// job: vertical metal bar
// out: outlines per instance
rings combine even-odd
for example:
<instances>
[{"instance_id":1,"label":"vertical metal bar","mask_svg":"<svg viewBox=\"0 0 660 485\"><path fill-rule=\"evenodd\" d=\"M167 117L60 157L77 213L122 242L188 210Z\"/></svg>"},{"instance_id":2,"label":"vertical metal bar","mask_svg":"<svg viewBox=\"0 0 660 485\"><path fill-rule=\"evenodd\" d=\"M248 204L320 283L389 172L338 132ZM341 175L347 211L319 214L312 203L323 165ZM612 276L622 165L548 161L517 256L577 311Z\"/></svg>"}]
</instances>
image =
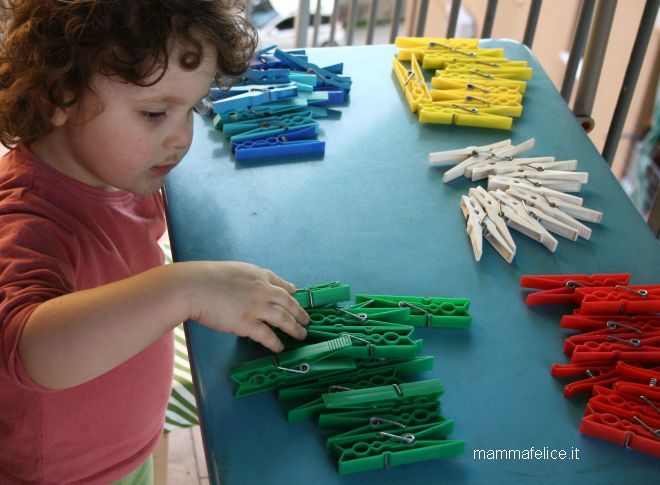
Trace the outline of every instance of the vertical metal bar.
<instances>
[{"instance_id":1,"label":"vertical metal bar","mask_svg":"<svg viewBox=\"0 0 660 485\"><path fill-rule=\"evenodd\" d=\"M394 43L396 38L398 34L399 25L401 17L401 15L403 0L396 0L395 3L390 34L389 42Z\"/></svg>"},{"instance_id":2,"label":"vertical metal bar","mask_svg":"<svg viewBox=\"0 0 660 485\"><path fill-rule=\"evenodd\" d=\"M337 21L339 10L340 4L340 0L334 0L332 13L331 18L331 28L330 32L329 45L334 45L336 44L335 40L336 32Z\"/></svg>"},{"instance_id":3,"label":"vertical metal bar","mask_svg":"<svg viewBox=\"0 0 660 485\"><path fill-rule=\"evenodd\" d=\"M300 0L295 20L295 31L296 47L301 48L306 47L308 30L310 19L310 0Z\"/></svg>"},{"instance_id":4,"label":"vertical metal bar","mask_svg":"<svg viewBox=\"0 0 660 485\"><path fill-rule=\"evenodd\" d=\"M374 32L377 19L378 0L371 0L369 6L369 12L367 28L367 33L366 44L369 45L373 44Z\"/></svg>"},{"instance_id":5,"label":"vertical metal bar","mask_svg":"<svg viewBox=\"0 0 660 485\"><path fill-rule=\"evenodd\" d=\"M488 2L481 35L481 38L489 38L491 37L495 14L496 13L498 0L488 0Z\"/></svg>"},{"instance_id":6,"label":"vertical metal bar","mask_svg":"<svg viewBox=\"0 0 660 485\"><path fill-rule=\"evenodd\" d=\"M530 48L532 47L532 45L537 25L542 2L542 0L532 0L528 17L525 31L523 39L523 44Z\"/></svg>"},{"instance_id":7,"label":"vertical metal bar","mask_svg":"<svg viewBox=\"0 0 660 485\"><path fill-rule=\"evenodd\" d=\"M574 35L570 54L568 60L561 89L561 95L568 104L571 96L577 70L585 48L592 19L595 6L595 0L583 0L580 10L578 21Z\"/></svg>"},{"instance_id":8,"label":"vertical metal bar","mask_svg":"<svg viewBox=\"0 0 660 485\"><path fill-rule=\"evenodd\" d=\"M429 0L421 0L420 2L418 19L417 24L416 37L423 37L424 33L429 4Z\"/></svg>"},{"instance_id":9,"label":"vertical metal bar","mask_svg":"<svg viewBox=\"0 0 660 485\"><path fill-rule=\"evenodd\" d=\"M357 5L357 0L350 0L348 14L348 30L347 45L353 45L355 30L357 19L358 12Z\"/></svg>"},{"instance_id":10,"label":"vertical metal bar","mask_svg":"<svg viewBox=\"0 0 660 485\"><path fill-rule=\"evenodd\" d=\"M602 155L611 167L620 140L628 111L647 49L654 26L660 0L647 0L642 15L629 62L627 67L617 103L608 132Z\"/></svg>"},{"instance_id":11,"label":"vertical metal bar","mask_svg":"<svg viewBox=\"0 0 660 485\"><path fill-rule=\"evenodd\" d=\"M313 27L314 27L313 31L312 46L317 48L318 44L319 31L321 22L321 0L317 0L313 23Z\"/></svg>"},{"instance_id":12,"label":"vertical metal bar","mask_svg":"<svg viewBox=\"0 0 660 485\"><path fill-rule=\"evenodd\" d=\"M616 6L616 0L598 0L590 33L577 92L573 109L574 113L587 132L593 130L594 122L591 116L597 88Z\"/></svg>"},{"instance_id":13,"label":"vertical metal bar","mask_svg":"<svg viewBox=\"0 0 660 485\"><path fill-rule=\"evenodd\" d=\"M452 0L451 8L448 23L447 33L446 34L446 38L451 38L455 35L458 17L460 10L461 4L461 0Z\"/></svg>"}]
</instances>

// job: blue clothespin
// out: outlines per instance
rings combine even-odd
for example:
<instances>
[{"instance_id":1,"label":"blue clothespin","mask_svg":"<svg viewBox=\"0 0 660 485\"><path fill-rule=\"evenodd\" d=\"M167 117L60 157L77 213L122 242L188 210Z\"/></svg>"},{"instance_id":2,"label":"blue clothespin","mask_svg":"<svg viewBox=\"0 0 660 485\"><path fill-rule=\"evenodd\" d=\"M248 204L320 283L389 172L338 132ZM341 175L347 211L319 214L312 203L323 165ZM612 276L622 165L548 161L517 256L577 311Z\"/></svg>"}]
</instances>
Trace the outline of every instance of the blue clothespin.
<instances>
[{"instance_id":1,"label":"blue clothespin","mask_svg":"<svg viewBox=\"0 0 660 485\"><path fill-rule=\"evenodd\" d=\"M272 116L298 111L302 108L305 108L309 103L308 99L299 96L295 98L288 98L283 100L279 100L273 103L268 103L257 106L253 106L238 110L231 110L215 116L213 121L215 128L220 129L226 124L265 118Z\"/></svg>"},{"instance_id":2,"label":"blue clothespin","mask_svg":"<svg viewBox=\"0 0 660 485\"><path fill-rule=\"evenodd\" d=\"M294 82L303 83L309 85L313 87L318 84L318 78L315 74L301 73L303 72L288 71L290 72L289 76L290 80Z\"/></svg>"},{"instance_id":3,"label":"blue clothespin","mask_svg":"<svg viewBox=\"0 0 660 485\"><path fill-rule=\"evenodd\" d=\"M315 105L320 106L334 106L341 105L345 104L346 100L346 91L340 90L325 86L327 87L319 87L314 91L319 93L323 92L327 93L327 101L319 103L314 103Z\"/></svg>"},{"instance_id":4,"label":"blue clothespin","mask_svg":"<svg viewBox=\"0 0 660 485\"><path fill-rule=\"evenodd\" d=\"M318 131L318 123L314 118L319 116L313 113L321 113L317 110L322 110L327 117L327 111L322 108L307 107L295 112L288 113L283 115L241 122L226 124L223 128L223 132L226 136L230 136L232 142L236 142L250 139L259 138L270 135L278 135L286 131L296 128L300 128L309 125L313 125Z\"/></svg>"},{"instance_id":5,"label":"blue clothespin","mask_svg":"<svg viewBox=\"0 0 660 485\"><path fill-rule=\"evenodd\" d=\"M279 49L275 49L275 56L287 64L293 69L296 69L316 74L322 84L328 84L339 88L346 91L349 91L351 87L351 80L333 73L314 64L299 59L294 56Z\"/></svg>"},{"instance_id":6,"label":"blue clothespin","mask_svg":"<svg viewBox=\"0 0 660 485\"><path fill-rule=\"evenodd\" d=\"M243 73L238 80L241 84L247 83L260 84L288 83L290 80L289 76L291 71L287 69L276 68L272 69L258 69L252 68Z\"/></svg>"},{"instance_id":7,"label":"blue clothespin","mask_svg":"<svg viewBox=\"0 0 660 485\"><path fill-rule=\"evenodd\" d=\"M339 75L343 74L343 63L338 63L332 65L323 67L324 70L331 72L335 74L339 74Z\"/></svg>"},{"instance_id":8,"label":"blue clothespin","mask_svg":"<svg viewBox=\"0 0 660 485\"><path fill-rule=\"evenodd\" d=\"M316 137L316 131L315 127L310 125L300 128L286 131L278 135L236 142L232 142L232 147L235 152L236 161L246 161L277 157L290 156L305 154L324 154L325 148L325 142L309 138Z\"/></svg>"},{"instance_id":9,"label":"blue clothespin","mask_svg":"<svg viewBox=\"0 0 660 485\"><path fill-rule=\"evenodd\" d=\"M252 87L249 91L228 98L217 100L212 102L213 110L219 114L229 111L272 102L276 100L297 96L297 87L294 85L285 85L286 87L273 88L269 86L266 88L256 88Z\"/></svg>"}]
</instances>

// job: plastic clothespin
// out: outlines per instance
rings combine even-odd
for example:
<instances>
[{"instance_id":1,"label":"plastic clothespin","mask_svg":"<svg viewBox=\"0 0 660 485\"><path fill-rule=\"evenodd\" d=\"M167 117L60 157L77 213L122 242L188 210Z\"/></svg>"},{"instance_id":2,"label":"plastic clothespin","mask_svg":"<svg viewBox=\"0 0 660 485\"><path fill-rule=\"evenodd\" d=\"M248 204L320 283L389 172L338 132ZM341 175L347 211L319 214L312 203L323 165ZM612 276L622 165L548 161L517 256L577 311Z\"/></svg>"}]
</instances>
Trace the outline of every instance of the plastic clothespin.
<instances>
[{"instance_id":1,"label":"plastic clothespin","mask_svg":"<svg viewBox=\"0 0 660 485\"><path fill-rule=\"evenodd\" d=\"M229 369L231 379L235 382L234 395L240 397L277 388L283 385L290 384L329 373L351 370L356 368L355 362L351 359L341 358L332 358L337 352L352 345L351 339L345 335L336 339L303 347L287 352L234 365Z\"/></svg>"},{"instance_id":2,"label":"plastic clothespin","mask_svg":"<svg viewBox=\"0 0 660 485\"><path fill-rule=\"evenodd\" d=\"M213 111L219 114L232 110L240 109L267 103L271 103L278 100L295 97L298 93L297 87L293 84L280 86L276 85L261 87L260 85L242 86L231 87L229 92L236 88L236 92L241 93L221 99L212 102ZM243 87L249 88L249 90L242 92L237 89Z\"/></svg>"},{"instance_id":3,"label":"plastic clothespin","mask_svg":"<svg viewBox=\"0 0 660 485\"><path fill-rule=\"evenodd\" d=\"M507 195L499 189L498 191L489 192L500 204L499 208L508 226L527 236L543 245L552 252L556 250L558 242L541 224L528 213L519 201Z\"/></svg>"},{"instance_id":4,"label":"plastic clothespin","mask_svg":"<svg viewBox=\"0 0 660 485\"><path fill-rule=\"evenodd\" d=\"M308 309L307 312L310 318L310 324L319 325L327 325L342 324L346 325L353 324L357 321L366 324L370 324L373 320L380 324L387 323L402 324L406 325L410 314L410 310L406 308L364 308L359 305L350 305L352 306L329 308L316 308Z\"/></svg>"},{"instance_id":5,"label":"plastic clothespin","mask_svg":"<svg viewBox=\"0 0 660 485\"><path fill-rule=\"evenodd\" d=\"M471 85L472 86L460 89L430 89L431 98L435 101L452 101L456 102L464 100L466 96L470 96L477 97L493 105L508 105L511 103L522 104L522 95L518 89L510 86L492 86L488 88L482 88L477 86Z\"/></svg>"},{"instance_id":6,"label":"plastic clothespin","mask_svg":"<svg viewBox=\"0 0 660 485\"><path fill-rule=\"evenodd\" d=\"M619 360L636 362L656 365L660 364L660 336L653 336L649 337L641 336L633 336L629 338L622 338L611 336L606 342L592 342L585 344L575 346L571 355L571 363L598 362L603 363L614 362Z\"/></svg>"},{"instance_id":7,"label":"plastic clothespin","mask_svg":"<svg viewBox=\"0 0 660 485\"><path fill-rule=\"evenodd\" d=\"M477 62L496 63L509 61L503 57L505 51L499 48L481 49L463 50L445 45L437 45L430 49L423 49L415 52L415 55L421 57L423 69L443 69L450 65L463 61L472 62ZM443 49L444 52L439 51L438 48Z\"/></svg>"},{"instance_id":8,"label":"plastic clothespin","mask_svg":"<svg viewBox=\"0 0 660 485\"><path fill-rule=\"evenodd\" d=\"M398 60L393 59L393 70L398 80L405 97L412 112L417 112L421 103L428 102L429 104L432 100L422 72L415 58L411 58L411 70L407 70Z\"/></svg>"},{"instance_id":9,"label":"plastic clothespin","mask_svg":"<svg viewBox=\"0 0 660 485\"><path fill-rule=\"evenodd\" d=\"M336 282L321 284L299 289L292 295L303 308L308 308L321 307L326 305L340 302L350 300L350 286Z\"/></svg>"},{"instance_id":10,"label":"plastic clothespin","mask_svg":"<svg viewBox=\"0 0 660 485\"><path fill-rule=\"evenodd\" d=\"M307 107L308 103L306 98L299 96L295 98L289 98L271 103L245 108L247 109L231 110L223 113L222 115L216 114L213 119L214 127L221 130L224 124L228 124L245 121L267 118L273 116L295 112Z\"/></svg>"},{"instance_id":11,"label":"plastic clothespin","mask_svg":"<svg viewBox=\"0 0 660 485\"><path fill-rule=\"evenodd\" d=\"M581 377L579 380L566 384L563 393L565 397L569 398L582 393L591 393L595 385L609 386L620 379L620 375L616 370L616 366L612 363L604 365L601 363L584 363L582 364L553 364L551 368L551 375L554 377L564 378Z\"/></svg>"},{"instance_id":12,"label":"plastic clothespin","mask_svg":"<svg viewBox=\"0 0 660 485\"><path fill-rule=\"evenodd\" d=\"M507 177L499 175L490 175L488 178L487 190L491 191L499 189L502 190L506 190L513 187L524 187L528 190L541 194L547 197L552 197L566 202L571 204L582 205L583 201L581 197L559 191L551 188L545 187L540 184L533 184L530 180L521 178Z\"/></svg>"},{"instance_id":13,"label":"plastic clothespin","mask_svg":"<svg viewBox=\"0 0 660 485\"><path fill-rule=\"evenodd\" d=\"M627 382L641 383L645 386L656 388L658 388L656 392L660 392L660 388L657 387L660 382L660 367L649 368L645 368L625 362L619 361L616 365L617 371L623 380ZM648 389L644 389L646 392Z\"/></svg>"},{"instance_id":14,"label":"plastic clothespin","mask_svg":"<svg viewBox=\"0 0 660 485\"><path fill-rule=\"evenodd\" d=\"M339 88L345 91L350 91L351 85L351 78L340 76L326 69L320 67L315 64L302 60L279 49L276 49L273 55L292 68L310 73L314 73L318 77L322 84L331 85Z\"/></svg>"},{"instance_id":15,"label":"plastic clothespin","mask_svg":"<svg viewBox=\"0 0 660 485\"><path fill-rule=\"evenodd\" d=\"M444 421L436 424L411 426L394 433L383 431L373 431L361 434L328 438L327 446L330 451L337 459L339 475L342 475L383 468L421 461L452 457L464 453L465 442L461 440L448 440L444 438L453 431L453 421Z\"/></svg>"},{"instance_id":16,"label":"plastic clothespin","mask_svg":"<svg viewBox=\"0 0 660 485\"><path fill-rule=\"evenodd\" d=\"M434 44L446 44L456 48L467 49L473 49L478 48L479 43L479 39L475 38L452 38L430 37L411 37L399 36L395 38L395 46L398 48L404 48L427 47Z\"/></svg>"},{"instance_id":17,"label":"plastic clothespin","mask_svg":"<svg viewBox=\"0 0 660 485\"><path fill-rule=\"evenodd\" d=\"M266 136L279 135L289 131L289 130L302 128L308 126L314 126L318 131L318 123L315 119L320 115L311 106L297 111L275 116L264 118L227 124L223 125L223 133L230 138L231 142L237 142Z\"/></svg>"},{"instance_id":18,"label":"plastic clothespin","mask_svg":"<svg viewBox=\"0 0 660 485\"><path fill-rule=\"evenodd\" d=\"M477 146L470 146L463 148L429 153L428 158L428 162L429 166L438 166L446 164L456 164L470 157L475 152L483 152L501 148L511 146L511 139L507 139L487 145Z\"/></svg>"},{"instance_id":19,"label":"plastic clothespin","mask_svg":"<svg viewBox=\"0 0 660 485\"><path fill-rule=\"evenodd\" d=\"M495 62L482 61L477 59L472 61L465 61L448 64L443 70L446 72L475 73L500 77L507 77L511 79L528 80L532 78L532 68L528 67L526 61L511 61L505 62L501 61Z\"/></svg>"},{"instance_id":20,"label":"plastic clothespin","mask_svg":"<svg viewBox=\"0 0 660 485\"><path fill-rule=\"evenodd\" d=\"M474 254L476 258L480 248L484 246L479 237L479 231L474 228L474 221L475 215L481 226L481 236L486 239L502 258L510 264L515 255L515 246L511 247L506 239L500 231L498 227L499 222L504 223L504 221L498 214L497 219L498 223L492 220L486 212L486 210L474 196L472 195L461 200L461 207L465 216L468 220L469 226L467 231L471 239Z\"/></svg>"},{"instance_id":21,"label":"plastic clothespin","mask_svg":"<svg viewBox=\"0 0 660 485\"><path fill-rule=\"evenodd\" d=\"M624 399L619 393L597 386L594 389L594 395L588 403L579 431L583 434L615 443L660 458L660 420L657 416L658 402L644 405ZM655 407L656 413L652 414Z\"/></svg>"},{"instance_id":22,"label":"plastic clothespin","mask_svg":"<svg viewBox=\"0 0 660 485\"><path fill-rule=\"evenodd\" d=\"M465 103L457 104L459 103L427 102L419 102L419 122L423 123L444 124L448 125L465 126L508 130L511 128L513 119L508 115L509 111L506 107L477 107Z\"/></svg>"},{"instance_id":23,"label":"plastic clothespin","mask_svg":"<svg viewBox=\"0 0 660 485\"><path fill-rule=\"evenodd\" d=\"M521 117L523 109L519 99L519 95L507 96L492 96L484 94L477 95L466 93L454 99L446 99L437 91L431 90L430 92L433 102L433 106L447 106L452 107L458 105L464 108L492 109L491 110L497 109L497 113L492 113L498 115L510 117Z\"/></svg>"},{"instance_id":24,"label":"plastic clothespin","mask_svg":"<svg viewBox=\"0 0 660 485\"><path fill-rule=\"evenodd\" d=\"M236 160L241 162L291 156L317 154L324 154L325 150L325 141L310 139L316 136L317 132L316 126L309 125L298 129L289 130L285 133L265 138L258 138L232 143L232 147L235 153Z\"/></svg>"},{"instance_id":25,"label":"plastic clothespin","mask_svg":"<svg viewBox=\"0 0 660 485\"><path fill-rule=\"evenodd\" d=\"M660 313L660 285L645 285L631 286L618 285L608 288L576 288L575 296L580 306L575 312L583 315L614 314L623 314Z\"/></svg>"},{"instance_id":26,"label":"plastic clothespin","mask_svg":"<svg viewBox=\"0 0 660 485\"><path fill-rule=\"evenodd\" d=\"M356 390L348 390L343 392L322 394L323 400L327 409L363 409L367 408L374 409L406 403L406 404L436 401L445 390L438 379L430 379L421 381L405 382L401 384L380 386Z\"/></svg>"},{"instance_id":27,"label":"plastic clothespin","mask_svg":"<svg viewBox=\"0 0 660 485\"><path fill-rule=\"evenodd\" d=\"M353 410L333 412L326 412L319 415L318 420L318 426L325 429L332 428L347 428L351 429L363 425L371 420L377 414L372 409L360 409L358 410ZM421 413L432 414L438 414L440 410L440 401L428 401L430 402L397 405L389 407L382 407L377 410L378 417L397 416L408 414L412 415Z\"/></svg>"},{"instance_id":28,"label":"plastic clothespin","mask_svg":"<svg viewBox=\"0 0 660 485\"><path fill-rule=\"evenodd\" d=\"M639 325L634 328L628 328L620 326L608 327L607 328L570 336L564 340L564 353L569 356L573 354L577 348L585 350L581 345L595 345L614 342L626 343L633 347L637 348L641 347L642 338L660 337L660 330L651 325Z\"/></svg>"},{"instance_id":29,"label":"plastic clothespin","mask_svg":"<svg viewBox=\"0 0 660 485\"><path fill-rule=\"evenodd\" d=\"M630 279L631 274L616 273L618 274L595 274L591 275L581 274L547 275L523 275L520 281L520 288L544 290L528 294L526 300L526 305L555 304L573 304L577 303L574 296L576 287L608 287L616 285L627 285Z\"/></svg>"},{"instance_id":30,"label":"plastic clothespin","mask_svg":"<svg viewBox=\"0 0 660 485\"><path fill-rule=\"evenodd\" d=\"M500 48L480 48L474 39L444 39L438 38L434 40L429 40L413 41L411 40L399 41L408 44L407 46L398 46L397 58L401 60L410 60L413 56L420 60L428 55L468 58L486 57L501 58L504 54L504 49Z\"/></svg>"},{"instance_id":31,"label":"plastic clothespin","mask_svg":"<svg viewBox=\"0 0 660 485\"><path fill-rule=\"evenodd\" d=\"M470 326L472 317L468 312L471 300L464 298L446 298L432 297L428 298L411 296L375 295L357 294L355 298L356 303L364 303L364 307L381 308L409 308L411 313L407 324L417 327L450 328L466 328Z\"/></svg>"},{"instance_id":32,"label":"plastic clothespin","mask_svg":"<svg viewBox=\"0 0 660 485\"><path fill-rule=\"evenodd\" d=\"M238 82L246 84L249 83L260 84L288 83L294 79L290 79L290 69L260 69L252 68L244 72L237 80Z\"/></svg>"},{"instance_id":33,"label":"plastic clothespin","mask_svg":"<svg viewBox=\"0 0 660 485\"><path fill-rule=\"evenodd\" d=\"M488 90L494 87L504 86L518 90L523 95L526 90L526 82L521 80L495 76L491 74L484 74L477 71L467 72L447 72L443 70L437 70L431 79L430 86L434 89L451 89Z\"/></svg>"},{"instance_id":34,"label":"plastic clothespin","mask_svg":"<svg viewBox=\"0 0 660 485\"><path fill-rule=\"evenodd\" d=\"M632 316L628 315L574 315L572 314L563 316L560 322L560 327L583 331L597 330L608 327L627 326L630 328L635 328L639 325L648 323L660 328L660 316L656 315L636 315Z\"/></svg>"},{"instance_id":35,"label":"plastic clothespin","mask_svg":"<svg viewBox=\"0 0 660 485\"><path fill-rule=\"evenodd\" d=\"M535 145L535 139L531 138L517 145L508 145L483 151L473 151L470 156L460 163L446 171L443 176L443 182L446 183L461 176L471 176L471 167L481 163L487 163L494 160L511 160L515 156L530 150Z\"/></svg>"}]
</instances>

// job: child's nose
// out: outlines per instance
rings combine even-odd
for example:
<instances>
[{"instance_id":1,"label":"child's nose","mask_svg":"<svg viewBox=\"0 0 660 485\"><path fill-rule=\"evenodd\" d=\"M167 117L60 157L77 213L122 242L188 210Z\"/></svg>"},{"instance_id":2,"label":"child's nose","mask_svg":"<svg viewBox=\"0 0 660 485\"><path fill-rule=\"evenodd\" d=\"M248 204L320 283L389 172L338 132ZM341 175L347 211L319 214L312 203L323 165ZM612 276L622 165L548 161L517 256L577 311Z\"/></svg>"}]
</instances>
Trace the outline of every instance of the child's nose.
<instances>
[{"instance_id":1,"label":"child's nose","mask_svg":"<svg viewBox=\"0 0 660 485\"><path fill-rule=\"evenodd\" d=\"M192 140L192 123L185 123L175 128L165 141L165 147L168 149L180 150L184 150L188 148Z\"/></svg>"}]
</instances>

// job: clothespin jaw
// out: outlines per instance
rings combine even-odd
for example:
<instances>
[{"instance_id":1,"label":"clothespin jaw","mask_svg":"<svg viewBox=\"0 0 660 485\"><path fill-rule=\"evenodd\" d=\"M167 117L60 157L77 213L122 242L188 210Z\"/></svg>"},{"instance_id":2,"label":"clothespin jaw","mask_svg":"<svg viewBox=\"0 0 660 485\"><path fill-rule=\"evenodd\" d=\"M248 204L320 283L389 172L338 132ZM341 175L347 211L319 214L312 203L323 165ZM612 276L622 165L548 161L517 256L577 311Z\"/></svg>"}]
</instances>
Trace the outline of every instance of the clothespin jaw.
<instances>
[{"instance_id":1,"label":"clothespin jaw","mask_svg":"<svg viewBox=\"0 0 660 485\"><path fill-rule=\"evenodd\" d=\"M230 377L235 382L234 395L240 397L277 388L283 385L292 383L329 373L351 370L356 368L355 362L351 359L345 359L331 358L339 351L352 345L351 339L345 335L333 340L305 346L291 351L275 355L237 364L230 368Z\"/></svg>"},{"instance_id":2,"label":"clothespin jaw","mask_svg":"<svg viewBox=\"0 0 660 485\"><path fill-rule=\"evenodd\" d=\"M417 112L419 108L420 103L427 103L432 101L428 88L425 82L424 76L414 56L411 60L411 67L408 71L397 59L393 59L393 69L403 91L405 97L412 112Z\"/></svg>"},{"instance_id":3,"label":"clothespin jaw","mask_svg":"<svg viewBox=\"0 0 660 485\"><path fill-rule=\"evenodd\" d=\"M464 453L465 443L461 440L450 440L444 439L451 431L451 425L447 422L442 422L437 424L414 426L401 430L396 434L383 431L378 431L342 437L333 437L328 440L328 447L330 451L337 459L339 475L342 475L383 468L421 461L452 457Z\"/></svg>"},{"instance_id":4,"label":"clothespin jaw","mask_svg":"<svg viewBox=\"0 0 660 485\"><path fill-rule=\"evenodd\" d=\"M591 393L595 385L610 385L620 379L619 373L616 370L616 366L611 364L593 363L585 363L583 364L553 364L551 368L551 376L560 378L581 377L582 379L565 384L563 393L565 397L570 398L578 394L585 393Z\"/></svg>"},{"instance_id":5,"label":"clothespin jaw","mask_svg":"<svg viewBox=\"0 0 660 485\"><path fill-rule=\"evenodd\" d=\"M350 286L336 282L321 284L299 289L292 295L303 308L308 308L321 307L326 305L340 302L350 300Z\"/></svg>"},{"instance_id":6,"label":"clothespin jaw","mask_svg":"<svg viewBox=\"0 0 660 485\"><path fill-rule=\"evenodd\" d=\"M470 326L472 317L468 312L470 303L470 299L460 298L440 298L434 297L428 298L412 296L376 295L357 294L355 298L356 303L364 303L364 307L381 308L409 308L411 313L407 324L417 327L452 328L466 328Z\"/></svg>"},{"instance_id":7,"label":"clothespin jaw","mask_svg":"<svg viewBox=\"0 0 660 485\"><path fill-rule=\"evenodd\" d=\"M591 275L581 274L555 275L526 275L521 278L520 287L524 288L544 290L528 294L526 300L526 305L553 304L572 304L577 303L574 297L576 288L581 287L605 287L617 285L627 285L632 274L595 274Z\"/></svg>"},{"instance_id":8,"label":"clothespin jaw","mask_svg":"<svg viewBox=\"0 0 660 485\"><path fill-rule=\"evenodd\" d=\"M660 285L646 285L630 286L619 285L609 288L586 288L578 287L575 291L575 298L581 304L577 312L584 315L613 314L647 314L660 313Z\"/></svg>"}]
</instances>

